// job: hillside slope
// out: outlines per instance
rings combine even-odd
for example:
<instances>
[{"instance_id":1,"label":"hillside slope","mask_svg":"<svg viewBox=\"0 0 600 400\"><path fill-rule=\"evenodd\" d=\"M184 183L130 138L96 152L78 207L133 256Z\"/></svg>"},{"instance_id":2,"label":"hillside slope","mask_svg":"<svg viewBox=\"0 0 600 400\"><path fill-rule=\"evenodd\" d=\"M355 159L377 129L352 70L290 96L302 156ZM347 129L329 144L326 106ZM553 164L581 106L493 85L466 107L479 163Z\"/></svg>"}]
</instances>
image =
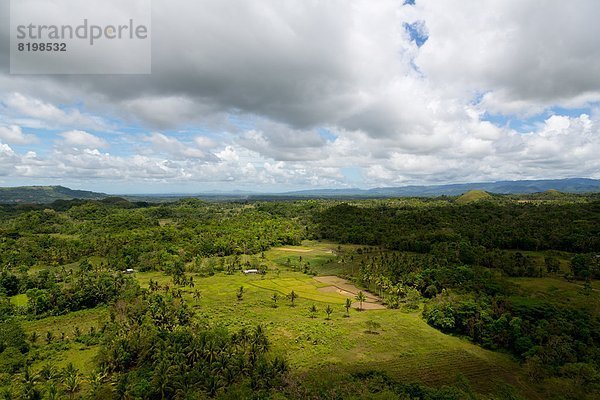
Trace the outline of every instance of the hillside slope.
<instances>
[{"instance_id":1,"label":"hillside slope","mask_svg":"<svg viewBox=\"0 0 600 400\"><path fill-rule=\"evenodd\" d=\"M486 192L481 190L470 190L457 198L457 203L464 204L473 202L486 199L490 199L492 196Z\"/></svg>"},{"instance_id":2,"label":"hillside slope","mask_svg":"<svg viewBox=\"0 0 600 400\"><path fill-rule=\"evenodd\" d=\"M50 203L56 200L87 199L91 199L96 200L106 198L107 194L88 191L78 190L74 190L61 186L25 186L23 187L8 187L0 188L0 204L32 203L39 204Z\"/></svg>"}]
</instances>

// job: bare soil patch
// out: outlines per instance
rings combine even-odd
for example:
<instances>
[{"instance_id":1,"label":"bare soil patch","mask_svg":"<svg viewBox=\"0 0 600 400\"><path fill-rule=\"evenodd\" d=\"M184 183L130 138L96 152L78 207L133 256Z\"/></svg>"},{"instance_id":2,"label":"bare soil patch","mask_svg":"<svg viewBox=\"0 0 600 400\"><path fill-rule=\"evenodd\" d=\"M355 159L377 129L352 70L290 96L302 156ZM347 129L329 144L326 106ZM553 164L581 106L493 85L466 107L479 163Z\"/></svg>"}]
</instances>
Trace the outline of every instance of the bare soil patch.
<instances>
[{"instance_id":1,"label":"bare soil patch","mask_svg":"<svg viewBox=\"0 0 600 400\"><path fill-rule=\"evenodd\" d=\"M331 286L316 289L322 292L336 292L347 297L354 298L361 290L345 279L335 276L323 276L319 277L313 278L320 282L330 284ZM381 299L376 295L366 291L362 290L367 300L362 304L362 308L366 310L381 309L387 308L381 303ZM352 307L358 309L360 305L359 302L353 302Z\"/></svg>"},{"instance_id":2,"label":"bare soil patch","mask_svg":"<svg viewBox=\"0 0 600 400\"><path fill-rule=\"evenodd\" d=\"M296 252L305 253L313 251L312 249L305 249L287 248L279 248L276 250L292 252Z\"/></svg>"}]
</instances>

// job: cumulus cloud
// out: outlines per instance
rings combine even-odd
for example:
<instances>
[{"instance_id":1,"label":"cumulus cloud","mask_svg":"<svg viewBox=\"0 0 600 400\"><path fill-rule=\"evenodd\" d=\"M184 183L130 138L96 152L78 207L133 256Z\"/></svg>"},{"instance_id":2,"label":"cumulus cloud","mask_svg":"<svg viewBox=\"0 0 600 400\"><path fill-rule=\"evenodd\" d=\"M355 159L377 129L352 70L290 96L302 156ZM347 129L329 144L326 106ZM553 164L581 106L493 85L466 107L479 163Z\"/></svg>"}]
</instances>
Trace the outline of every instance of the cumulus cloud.
<instances>
[{"instance_id":1,"label":"cumulus cloud","mask_svg":"<svg viewBox=\"0 0 600 400\"><path fill-rule=\"evenodd\" d=\"M28 144L32 143L36 141L36 136L29 134L24 134L19 126L12 125L10 126L0 126L0 141L11 144L15 144L19 145Z\"/></svg>"},{"instance_id":2,"label":"cumulus cloud","mask_svg":"<svg viewBox=\"0 0 600 400\"><path fill-rule=\"evenodd\" d=\"M41 156L33 152L18 154L6 144L0 145L0 174L33 178L76 179L106 179L126 181L199 184L204 183L226 184L253 189L264 187L343 186L347 184L342 171L345 167L359 167L363 169L363 178L367 186L383 186L404 184L473 181L496 179L517 179L525 175L532 178L565 177L582 175L599 178L600 164L596 154L600 144L600 121L596 116L583 114L577 117L551 116L541 123L535 131L523 134L507 128L483 138L474 138L467 133L474 121L464 127L465 132L455 135L448 148L432 154L407 152L400 147L391 147L383 158L374 157L381 144L380 140L361 133L336 131L337 137L323 144L322 158L308 161L277 160L237 144L228 145L215 152L211 158L173 155L182 151L182 144L160 134L153 134L148 144L152 147L156 143L171 148L165 158L158 152L149 151L144 155L119 156L88 147L69 149L57 147L49 155Z\"/></svg>"},{"instance_id":3,"label":"cumulus cloud","mask_svg":"<svg viewBox=\"0 0 600 400\"><path fill-rule=\"evenodd\" d=\"M178 160L188 158L206 160L216 160L214 155L203 150L198 147L194 147L187 145L172 137L169 137L160 133L154 133L145 139L152 144L154 152L159 153L168 153L172 158Z\"/></svg>"},{"instance_id":4,"label":"cumulus cloud","mask_svg":"<svg viewBox=\"0 0 600 400\"><path fill-rule=\"evenodd\" d=\"M266 121L261 121L256 128L243 133L237 143L266 157L271 158L277 161L303 161L317 160L324 157L323 151L327 141L317 132L313 130L301 130L293 129L285 125Z\"/></svg>"},{"instance_id":5,"label":"cumulus cloud","mask_svg":"<svg viewBox=\"0 0 600 400\"><path fill-rule=\"evenodd\" d=\"M15 165L2 171L18 176L87 177L150 181L226 182L258 186L347 186L344 168L355 168L362 172L361 186L395 185L409 183L586 176L599 178L600 118L594 108L600 101L600 47L594 44L600 29L595 20L600 13L600 3L593 0L575 0L567 4L557 0L423 1L408 6L397 0L365 0L291 1L265 0L261 2L153 0L153 63L151 76L0 76L0 139L3 143L25 145L35 138L19 129L63 132L52 156L40 152L17 155L10 147L1 154ZM124 130L134 145L124 150L114 136L103 133ZM525 118L529 122L517 131L508 122Z\"/></svg>"},{"instance_id":6,"label":"cumulus cloud","mask_svg":"<svg viewBox=\"0 0 600 400\"><path fill-rule=\"evenodd\" d=\"M116 104L118 109L134 115L151 127L162 129L222 112L237 112L265 116L299 128L346 119L355 111L376 104L378 91L387 86L391 78L413 73L408 61L413 47L402 25L401 5L396 0L382 0L376 7L368 0L356 0L351 8L342 0L327 2L284 2L269 0L258 3L241 3L231 0L209 0L198 2L161 0L153 2L153 73L149 76L68 76L34 77L41 84L60 82L61 89L89 99L89 103ZM43 91L38 86L20 82L21 87L35 95Z\"/></svg>"},{"instance_id":7,"label":"cumulus cloud","mask_svg":"<svg viewBox=\"0 0 600 400\"><path fill-rule=\"evenodd\" d=\"M534 113L545 107L555 104L566 106L580 106L592 101L600 101L600 48L592 43L591 38L600 37L600 26L596 20L600 12L600 3L596 1L576 0L567 4L559 0L515 0L489 1L465 0L458 5L442 1L429 1L417 2L415 9L418 16L425 19L430 39L423 45L415 61L430 80L441 85L452 85L458 90L470 89L474 92L485 92L484 105L490 112L522 114L529 112Z\"/></svg>"},{"instance_id":8,"label":"cumulus cloud","mask_svg":"<svg viewBox=\"0 0 600 400\"><path fill-rule=\"evenodd\" d=\"M210 149L215 147L218 145L217 141L208 137L204 136L198 136L194 137L194 139L195 144L200 148L205 149Z\"/></svg>"},{"instance_id":9,"label":"cumulus cloud","mask_svg":"<svg viewBox=\"0 0 600 400\"><path fill-rule=\"evenodd\" d=\"M64 110L52 104L33 97L26 96L18 92L14 92L6 95L3 100L6 114L11 115L25 125L37 128L48 128L53 129L57 128L73 127L95 129L105 129L107 126L103 120L99 117L82 113L78 110L74 108Z\"/></svg>"},{"instance_id":10,"label":"cumulus cloud","mask_svg":"<svg viewBox=\"0 0 600 400\"><path fill-rule=\"evenodd\" d=\"M69 146L87 149L97 149L101 148L108 147L108 143L104 140L87 132L78 130L71 130L59 134L64 140L60 143Z\"/></svg>"},{"instance_id":11,"label":"cumulus cloud","mask_svg":"<svg viewBox=\"0 0 600 400\"><path fill-rule=\"evenodd\" d=\"M0 143L0 176L7 176L13 173L15 164L19 163L19 157L8 144Z\"/></svg>"}]
</instances>

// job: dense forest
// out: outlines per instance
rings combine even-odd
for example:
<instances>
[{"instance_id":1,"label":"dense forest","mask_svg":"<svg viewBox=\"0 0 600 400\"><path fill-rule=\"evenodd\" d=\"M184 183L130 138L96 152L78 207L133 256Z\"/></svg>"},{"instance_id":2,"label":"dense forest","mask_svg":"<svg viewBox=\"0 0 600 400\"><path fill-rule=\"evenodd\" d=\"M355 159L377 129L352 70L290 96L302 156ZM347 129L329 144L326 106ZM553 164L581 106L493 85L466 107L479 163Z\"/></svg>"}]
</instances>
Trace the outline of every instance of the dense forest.
<instances>
[{"instance_id":1,"label":"dense forest","mask_svg":"<svg viewBox=\"0 0 600 400\"><path fill-rule=\"evenodd\" d=\"M331 398L334 384L336 398L368 398L435 399L544 397L544 386L564 381L566 390L555 398L592 398L600 393L600 312L595 281L600 278L600 200L598 196L575 195L549 199L539 195L505 196L463 202L451 197L414 199L360 200L242 201L210 203L194 199L158 204L114 198L99 200L60 200L48 205L3 205L0 210L0 384L4 398L214 398ZM273 351L268 330L261 324L244 325L207 323L211 310L203 310L203 320L191 305L202 301L202 278L237 276L245 268L276 277L284 268L310 276L321 274L318 261L269 259L264 253L276 247L301 245L305 240L334 243L332 254L322 268L333 265L339 275L382 298L386 307L408 315L416 312L431 328L466 339L484 348L507 354L521 366L533 390L526 393L506 386L486 395L478 394L462 376L452 385L439 386L403 381L402 377L372 368L354 371L327 384L302 379L306 371L295 371L284 352ZM88 310L104 310L102 324L58 337L50 331L26 333L23 326ZM72 364L59 369L50 363L39 367L39 360L52 360L68 340L97 347L93 374L84 379ZM531 293L517 283L522 282L564 282L574 289L574 297L556 298ZM168 284L142 283L140 276L159 272L170 280ZM238 305L244 301L244 286L236 289ZM274 293L272 308L279 307ZM231 319L243 320L243 314Z\"/></svg>"}]
</instances>

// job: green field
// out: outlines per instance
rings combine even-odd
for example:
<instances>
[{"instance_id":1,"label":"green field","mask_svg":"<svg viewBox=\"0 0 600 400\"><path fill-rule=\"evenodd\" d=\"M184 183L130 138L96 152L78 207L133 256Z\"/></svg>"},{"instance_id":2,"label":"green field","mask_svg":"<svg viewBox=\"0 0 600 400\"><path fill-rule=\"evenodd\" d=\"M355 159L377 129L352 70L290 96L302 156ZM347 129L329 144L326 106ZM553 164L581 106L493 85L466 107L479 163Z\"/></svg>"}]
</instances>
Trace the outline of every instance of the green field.
<instances>
[{"instance_id":1,"label":"green field","mask_svg":"<svg viewBox=\"0 0 600 400\"><path fill-rule=\"evenodd\" d=\"M351 310L349 319L343 307L346 297L335 292L322 292L318 289L328 286L312 277L282 266L288 258L301 256L318 270L320 264L327 273L328 261L318 262L332 255L331 244L308 244L310 247L280 248L266 252L266 262L271 266L266 276L218 273L205 279L193 273L195 288L182 287L183 297L192 307L199 322L212 326L224 326L233 330L262 324L271 340L274 353L285 354L297 374L308 374L307 379L318 379L321 371L333 369L348 373L370 370L380 370L406 382L419 382L435 386L454 383L459 373L468 378L476 390L484 393L494 391L500 383L509 383L528 397L535 397L525 384L520 368L508 355L483 349L463 339L444 334L426 324L418 312L408 313L392 309L364 311ZM107 314L105 308L71 313L67 315L27 322L23 325L27 333L37 331L42 337L48 331L53 331L56 336L65 331L68 337L76 325L85 332L92 326L98 327ZM40 367L48 361L62 367L71 361L83 372L90 372L98 346L86 346L72 341L59 351L54 345L46 345L41 337L36 344L42 357L33 367ZM174 287L170 278L161 272L138 272L134 276L146 288L150 280ZM367 331L368 320L377 321L381 326L375 334ZM299 296L293 308L286 296L293 289ZM243 300L237 301L236 292L241 286L245 287ZM318 310L316 318L311 318L308 308L314 304ZM324 310L329 305L335 310L328 321ZM273 307L272 293L281 295L277 307ZM194 290L200 290L201 299L193 299Z\"/></svg>"},{"instance_id":2,"label":"green field","mask_svg":"<svg viewBox=\"0 0 600 400\"><path fill-rule=\"evenodd\" d=\"M554 304L585 309L592 313L599 314L600 310L597 306L600 302L600 291L597 285L592 285L593 290L589 294L584 294L582 282L569 282L563 278L512 278L511 281L517 284L530 298L543 300Z\"/></svg>"},{"instance_id":3,"label":"green field","mask_svg":"<svg viewBox=\"0 0 600 400\"><path fill-rule=\"evenodd\" d=\"M107 315L107 308L98 308L73 312L62 316L55 316L33 321L27 321L23 323L24 331L29 335L33 332L37 333L39 337L36 342L38 356L33 366L37 370L47 363L61 369L71 363L84 374L91 372L94 368L94 356L98 353L99 345L87 345L73 341L75 327L79 328L83 333L87 333L92 329L98 329L101 325L102 321ZM48 331L52 333L56 342L47 345L44 339ZM59 340L64 332L66 341Z\"/></svg>"}]
</instances>

